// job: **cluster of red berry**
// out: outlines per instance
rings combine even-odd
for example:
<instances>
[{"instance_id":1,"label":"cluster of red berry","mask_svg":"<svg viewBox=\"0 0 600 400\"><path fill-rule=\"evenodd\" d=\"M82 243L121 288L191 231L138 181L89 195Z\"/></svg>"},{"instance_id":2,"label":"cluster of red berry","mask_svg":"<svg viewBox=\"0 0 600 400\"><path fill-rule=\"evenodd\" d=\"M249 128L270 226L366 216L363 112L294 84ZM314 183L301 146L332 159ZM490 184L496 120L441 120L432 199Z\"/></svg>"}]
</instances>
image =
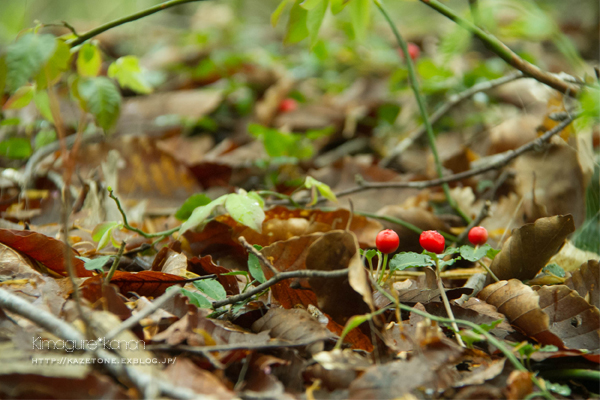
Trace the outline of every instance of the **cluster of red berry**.
<instances>
[{"instance_id":1,"label":"cluster of red berry","mask_svg":"<svg viewBox=\"0 0 600 400\"><path fill-rule=\"evenodd\" d=\"M421 233L419 240L420 245L426 250L433 253L439 254L443 252L445 247L445 238L438 232L434 230L429 230ZM384 254L388 254L394 252L399 246L399 238L396 232L390 229L386 229L378 233L376 240L376 246L379 251ZM472 227L468 234L468 239L473 245L477 246L485 244L488 238L488 231L482 226Z\"/></svg>"}]
</instances>

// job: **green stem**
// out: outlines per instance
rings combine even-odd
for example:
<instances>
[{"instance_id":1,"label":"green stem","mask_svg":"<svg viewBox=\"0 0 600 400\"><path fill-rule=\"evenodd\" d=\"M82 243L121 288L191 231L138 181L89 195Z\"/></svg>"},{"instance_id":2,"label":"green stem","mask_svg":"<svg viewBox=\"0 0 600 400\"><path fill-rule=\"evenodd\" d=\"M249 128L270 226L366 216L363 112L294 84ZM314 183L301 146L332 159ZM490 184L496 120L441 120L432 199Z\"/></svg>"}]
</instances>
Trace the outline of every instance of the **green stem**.
<instances>
[{"instance_id":1,"label":"green stem","mask_svg":"<svg viewBox=\"0 0 600 400\"><path fill-rule=\"evenodd\" d=\"M478 262L494 280L495 282L499 282L500 281L499 279L494 273L483 261L479 260L478 261Z\"/></svg>"},{"instance_id":2,"label":"green stem","mask_svg":"<svg viewBox=\"0 0 600 400\"><path fill-rule=\"evenodd\" d=\"M448 324L456 323L470 328L477 333L484 336L486 340L501 351L504 355L513 365L518 371L528 372L527 368L523 365L510 349L506 347L503 343L478 325L469 321L458 319L452 319L434 316L424 311L421 311L412 307L397 303L393 296L386 291L380 286L377 283L373 282L377 290L400 308L400 309L411 312L437 322ZM531 378L534 383L541 391L543 396L550 400L555 399L552 395L539 380L533 374Z\"/></svg>"},{"instance_id":3,"label":"green stem","mask_svg":"<svg viewBox=\"0 0 600 400\"><path fill-rule=\"evenodd\" d=\"M121 245L111 267L108 272L104 281L104 284L107 285L109 284L114 274L123 255L125 247L126 247L126 242L122 241Z\"/></svg>"},{"instance_id":4,"label":"green stem","mask_svg":"<svg viewBox=\"0 0 600 400\"><path fill-rule=\"evenodd\" d=\"M381 284L383 279L386 268L388 261L388 254L386 253L384 253L383 257L383 261L380 275L378 279L378 283Z\"/></svg>"},{"instance_id":5,"label":"green stem","mask_svg":"<svg viewBox=\"0 0 600 400\"><path fill-rule=\"evenodd\" d=\"M574 369L561 369L563 370L540 371L540 375L544 377L544 379L557 379L564 380L566 379L591 380L600 382L600 371L596 370Z\"/></svg>"},{"instance_id":6,"label":"green stem","mask_svg":"<svg viewBox=\"0 0 600 400\"><path fill-rule=\"evenodd\" d=\"M421 94L415 70L408 49L406 42L400 34L396 26L391 19L380 0L375 0L376 5L388 23L394 34L395 38L402 50L407 67L409 79L423 120L426 131L429 144L433 153L437 174L440 179L444 177L441 163L435 142L435 136L433 130L425 105L424 100ZM471 218L461 211L457 204L450 194L449 185L445 182L442 186L448 202L453 209L469 224Z\"/></svg>"},{"instance_id":7,"label":"green stem","mask_svg":"<svg viewBox=\"0 0 600 400\"><path fill-rule=\"evenodd\" d=\"M419 0L434 9L470 32L481 40L487 47L510 65L521 71L525 74L563 93L574 97L578 96L580 90L577 86L569 84L556 76L540 69L536 66L524 60L493 35L476 26L475 24L459 16L451 9L437 0Z\"/></svg>"},{"instance_id":8,"label":"green stem","mask_svg":"<svg viewBox=\"0 0 600 400\"><path fill-rule=\"evenodd\" d=\"M108 188L109 193L109 197L114 200L123 219L123 224L126 229L130 231L135 232L146 238L151 238L155 237L168 236L178 231L180 227L173 228L169 230L155 233L147 233L137 228L131 226L128 222L127 217L124 211L118 198L114 194L112 188ZM155 241L152 245L156 244Z\"/></svg>"},{"instance_id":9,"label":"green stem","mask_svg":"<svg viewBox=\"0 0 600 400\"><path fill-rule=\"evenodd\" d=\"M183 4L198 1L204 1L202 0L171 0L165 2L125 17L117 19L93 29L80 35L67 43L72 47L79 45L96 36L108 30L120 25L140 19L166 9Z\"/></svg>"},{"instance_id":10,"label":"green stem","mask_svg":"<svg viewBox=\"0 0 600 400\"><path fill-rule=\"evenodd\" d=\"M455 320L452 309L447 296L445 290L441 276L441 270L438 257L436 255L435 259L436 267L436 281L441 298L447 313L448 317L453 321ZM458 327L455 321L450 324L455 332L456 342L462 347L466 347L462 340Z\"/></svg>"}]
</instances>

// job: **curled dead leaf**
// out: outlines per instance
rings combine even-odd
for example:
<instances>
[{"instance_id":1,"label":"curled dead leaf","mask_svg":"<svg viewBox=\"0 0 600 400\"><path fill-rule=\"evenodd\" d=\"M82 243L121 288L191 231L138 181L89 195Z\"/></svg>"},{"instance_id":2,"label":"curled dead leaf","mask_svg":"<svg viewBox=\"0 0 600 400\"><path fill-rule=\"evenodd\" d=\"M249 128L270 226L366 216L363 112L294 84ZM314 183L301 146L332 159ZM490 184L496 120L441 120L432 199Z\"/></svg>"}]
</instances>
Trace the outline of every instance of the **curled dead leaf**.
<instances>
[{"instance_id":1,"label":"curled dead leaf","mask_svg":"<svg viewBox=\"0 0 600 400\"><path fill-rule=\"evenodd\" d=\"M582 297L586 299L589 303L597 308L600 308L600 268L598 260L590 260L586 263L583 263L579 269L572 272L565 282L565 285L574 290Z\"/></svg>"}]
</instances>

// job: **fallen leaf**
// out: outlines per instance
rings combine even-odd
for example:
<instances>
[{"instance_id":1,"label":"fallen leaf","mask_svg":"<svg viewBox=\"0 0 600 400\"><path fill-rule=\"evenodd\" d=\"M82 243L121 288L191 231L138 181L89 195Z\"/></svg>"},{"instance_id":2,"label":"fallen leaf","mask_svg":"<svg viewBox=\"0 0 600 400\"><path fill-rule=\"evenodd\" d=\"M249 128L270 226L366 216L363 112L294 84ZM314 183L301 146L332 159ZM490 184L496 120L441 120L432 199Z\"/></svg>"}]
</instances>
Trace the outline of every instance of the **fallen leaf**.
<instances>
[{"instance_id":1,"label":"fallen leaf","mask_svg":"<svg viewBox=\"0 0 600 400\"><path fill-rule=\"evenodd\" d=\"M228 295L236 295L240 293L238 282L235 276L227 275L222 275L231 271L226 268L214 264L211 256L199 257L194 257L188 260L187 270L192 272L201 276L213 274L217 275L217 279L225 289Z\"/></svg>"},{"instance_id":2,"label":"fallen leaf","mask_svg":"<svg viewBox=\"0 0 600 400\"><path fill-rule=\"evenodd\" d=\"M575 230L572 217L569 215L539 218L536 222L525 225L514 231L511 236L503 245L501 250L494 259L490 267L491 271L501 280L512 279L526 280L534 278L537 274L546 264L551 257L559 250L567 236ZM492 277L488 276L487 283L491 283Z\"/></svg>"},{"instance_id":3,"label":"fallen leaf","mask_svg":"<svg viewBox=\"0 0 600 400\"><path fill-rule=\"evenodd\" d=\"M144 271L135 273L120 271L116 271L110 282L111 284L117 286L122 294L126 294L129 292L134 292L141 296L153 297L157 297L163 294L167 288L179 283L183 285L186 278L177 275L167 274L156 271ZM84 298L93 303L98 300L98 291L102 283L102 276L98 275L85 280L81 285L81 292Z\"/></svg>"},{"instance_id":4,"label":"fallen leaf","mask_svg":"<svg viewBox=\"0 0 600 400\"><path fill-rule=\"evenodd\" d=\"M590 260L587 262L582 264L579 269L571 272L565 281L565 285L574 290L582 297L586 299L589 303L597 308L600 308L600 268L598 260Z\"/></svg>"},{"instance_id":5,"label":"fallen leaf","mask_svg":"<svg viewBox=\"0 0 600 400\"><path fill-rule=\"evenodd\" d=\"M177 356L175 364L169 364L162 374L170 383L178 387L185 387L190 389L200 395L205 395L215 399L224 400L237 398L231 390L227 388L223 382L210 372L200 368L187 358Z\"/></svg>"}]
</instances>

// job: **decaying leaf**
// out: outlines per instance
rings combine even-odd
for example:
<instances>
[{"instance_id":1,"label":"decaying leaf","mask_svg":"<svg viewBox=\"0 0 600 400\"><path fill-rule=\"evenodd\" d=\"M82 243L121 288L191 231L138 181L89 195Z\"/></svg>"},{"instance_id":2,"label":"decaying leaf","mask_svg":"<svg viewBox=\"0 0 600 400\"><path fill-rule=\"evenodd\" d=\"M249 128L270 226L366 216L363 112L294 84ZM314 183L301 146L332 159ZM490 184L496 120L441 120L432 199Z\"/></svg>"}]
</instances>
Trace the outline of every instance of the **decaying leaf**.
<instances>
[{"instance_id":1,"label":"decaying leaf","mask_svg":"<svg viewBox=\"0 0 600 400\"><path fill-rule=\"evenodd\" d=\"M572 215L539 218L536 222L525 225L514 231L510 238L503 245L501 251L494 259L490 268L499 279L518 279L522 280L531 279L545 266L547 262L558 250L567 236L575 230ZM488 276L488 284L492 277Z\"/></svg>"},{"instance_id":2,"label":"decaying leaf","mask_svg":"<svg viewBox=\"0 0 600 400\"><path fill-rule=\"evenodd\" d=\"M583 263L578 270L572 271L565 282L565 285L574 290L582 297L586 299L589 303L597 308L600 308L600 268L598 260L589 260L587 263Z\"/></svg>"},{"instance_id":3,"label":"decaying leaf","mask_svg":"<svg viewBox=\"0 0 600 400\"><path fill-rule=\"evenodd\" d=\"M600 313L597 308L592 306L575 291L564 285L547 286L532 288L515 279L507 281L501 281L488 286L481 291L478 297L488 303L497 307L498 311L505 315L513 326L518 328L527 335L544 344L551 344L563 349L578 349L595 350L600 348Z\"/></svg>"},{"instance_id":4,"label":"decaying leaf","mask_svg":"<svg viewBox=\"0 0 600 400\"><path fill-rule=\"evenodd\" d=\"M173 384L182 387L186 387L191 389L202 397L201 395L206 395L210 396L216 400L226 400L236 398L233 392L229 389L213 374L206 370L200 368L193 363L189 358L177 357L176 362L170 365L164 370L163 375Z\"/></svg>"}]
</instances>

